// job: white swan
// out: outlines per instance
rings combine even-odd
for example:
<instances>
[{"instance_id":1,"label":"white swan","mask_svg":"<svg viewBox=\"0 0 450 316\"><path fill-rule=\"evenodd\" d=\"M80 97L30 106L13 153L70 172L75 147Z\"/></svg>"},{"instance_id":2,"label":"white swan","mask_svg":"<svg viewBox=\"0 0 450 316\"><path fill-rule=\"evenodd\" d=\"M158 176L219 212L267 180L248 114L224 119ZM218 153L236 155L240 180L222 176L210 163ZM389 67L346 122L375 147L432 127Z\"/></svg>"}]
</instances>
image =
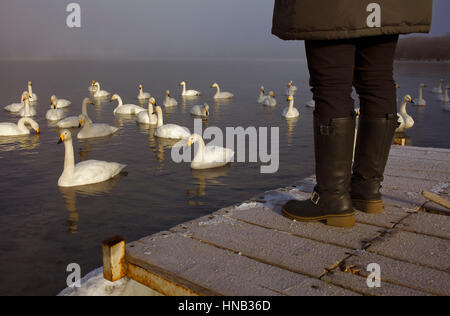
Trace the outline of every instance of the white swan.
<instances>
[{"instance_id":1,"label":"white swan","mask_svg":"<svg viewBox=\"0 0 450 316\"><path fill-rule=\"evenodd\" d=\"M264 94L265 93L265 89L264 86L261 86L260 91L259 98L258 96L257 103L262 104L266 97Z\"/></svg>"},{"instance_id":2,"label":"white swan","mask_svg":"<svg viewBox=\"0 0 450 316\"><path fill-rule=\"evenodd\" d=\"M107 124L91 123L87 116L82 115L80 115L79 124L80 128L82 125L82 128L77 135L77 139L95 138L100 137L105 137L113 134L119 130L119 128L111 126Z\"/></svg>"},{"instance_id":3,"label":"white swan","mask_svg":"<svg viewBox=\"0 0 450 316\"><path fill-rule=\"evenodd\" d=\"M286 96L294 96L297 92L298 91L297 87L293 85L293 81L291 81L288 83L288 87L285 93Z\"/></svg>"},{"instance_id":4,"label":"white swan","mask_svg":"<svg viewBox=\"0 0 450 316\"><path fill-rule=\"evenodd\" d=\"M0 136L15 136L28 135L30 134L30 130L24 124L28 124L37 132L35 133L39 134L39 125L31 118L21 118L18 122L17 124L6 122L4 123L0 123Z\"/></svg>"},{"instance_id":5,"label":"white swan","mask_svg":"<svg viewBox=\"0 0 450 316\"><path fill-rule=\"evenodd\" d=\"M30 102L37 102L38 98L36 94L34 93L33 92L32 87L32 83L30 80L28 83L28 92L30 96Z\"/></svg>"},{"instance_id":6,"label":"white swan","mask_svg":"<svg viewBox=\"0 0 450 316\"><path fill-rule=\"evenodd\" d=\"M144 101L149 99L151 96L151 94L147 92L145 92L143 91L143 87L141 84L138 86L139 92L138 97L137 97L139 101L144 102Z\"/></svg>"},{"instance_id":7,"label":"white swan","mask_svg":"<svg viewBox=\"0 0 450 316\"><path fill-rule=\"evenodd\" d=\"M443 92L443 85L444 81L445 80L441 79L438 87L433 88L433 93L440 94L444 93Z\"/></svg>"},{"instance_id":8,"label":"white swan","mask_svg":"<svg viewBox=\"0 0 450 316\"><path fill-rule=\"evenodd\" d=\"M95 85L96 81L94 80L91 81L91 86L89 86L88 91L93 94L97 91L97 86Z\"/></svg>"},{"instance_id":9,"label":"white swan","mask_svg":"<svg viewBox=\"0 0 450 316\"><path fill-rule=\"evenodd\" d=\"M266 97L262 104L266 106L276 106L277 104L277 100L276 102L275 96L273 91L270 91L269 95Z\"/></svg>"},{"instance_id":10,"label":"white swan","mask_svg":"<svg viewBox=\"0 0 450 316\"><path fill-rule=\"evenodd\" d=\"M191 164L191 168L197 170L209 169L214 168L222 167L232 162L234 157L234 151L230 149L216 146L205 146L204 140L199 134L193 134L189 136L188 142L188 146L192 146L194 143L198 143L199 147L196 154L194 159Z\"/></svg>"},{"instance_id":11,"label":"white swan","mask_svg":"<svg viewBox=\"0 0 450 316\"><path fill-rule=\"evenodd\" d=\"M51 109L47 111L46 115L46 119L50 121L58 121L64 118L66 115L64 110L60 109L57 108L55 103L54 102L51 106Z\"/></svg>"},{"instance_id":12,"label":"white swan","mask_svg":"<svg viewBox=\"0 0 450 316\"><path fill-rule=\"evenodd\" d=\"M59 99L54 95L52 95L51 100L51 104L56 104L56 108L60 109L63 108L69 107L72 103L71 101L64 99Z\"/></svg>"},{"instance_id":13,"label":"white swan","mask_svg":"<svg viewBox=\"0 0 450 316\"><path fill-rule=\"evenodd\" d=\"M209 116L209 105L205 103L204 105L196 105L192 107L191 112L190 110L191 115L199 117L206 118Z\"/></svg>"},{"instance_id":14,"label":"white swan","mask_svg":"<svg viewBox=\"0 0 450 316\"><path fill-rule=\"evenodd\" d=\"M450 86L446 86L445 88L445 92L444 95L439 96L439 100L445 103L446 103L450 102L449 94L448 91L450 88Z\"/></svg>"},{"instance_id":15,"label":"white swan","mask_svg":"<svg viewBox=\"0 0 450 316\"><path fill-rule=\"evenodd\" d=\"M219 85L217 83L213 83L211 87L212 88L216 88L217 90L216 94L214 95L214 99L229 99L233 98L234 95L232 93L228 92L221 92Z\"/></svg>"},{"instance_id":16,"label":"white swan","mask_svg":"<svg viewBox=\"0 0 450 316\"><path fill-rule=\"evenodd\" d=\"M66 130L61 135L58 144L64 141L65 149L64 169L58 181L58 186L63 187L68 187L79 186L103 182L108 180L118 175L126 166L126 165L120 163L91 160L81 162L75 165L72 137L70 131Z\"/></svg>"},{"instance_id":17,"label":"white swan","mask_svg":"<svg viewBox=\"0 0 450 316\"><path fill-rule=\"evenodd\" d=\"M22 117L32 117L36 116L36 112L35 108L30 107L30 103L29 100L30 96L28 92L27 95L23 98L24 106L19 112L19 115Z\"/></svg>"},{"instance_id":18,"label":"white swan","mask_svg":"<svg viewBox=\"0 0 450 316\"><path fill-rule=\"evenodd\" d=\"M201 94L202 93L196 90L186 90L186 82L184 81L182 82L178 85L183 87L182 94L182 96L200 96Z\"/></svg>"},{"instance_id":19,"label":"white swan","mask_svg":"<svg viewBox=\"0 0 450 316\"><path fill-rule=\"evenodd\" d=\"M178 101L177 103L176 99L172 98L171 99L170 92L168 89L166 92L166 99L164 103L164 106L167 107L177 106L178 105Z\"/></svg>"},{"instance_id":20,"label":"white swan","mask_svg":"<svg viewBox=\"0 0 450 316\"><path fill-rule=\"evenodd\" d=\"M396 130L397 133L401 133L408 129L409 129L413 127L415 123L412 117L407 113L406 108L408 102L414 104L414 103L410 95L405 95L403 99L402 103L400 107L400 113L398 113L398 121L400 125L399 126Z\"/></svg>"},{"instance_id":21,"label":"white swan","mask_svg":"<svg viewBox=\"0 0 450 316\"><path fill-rule=\"evenodd\" d=\"M24 108L25 104L24 99L28 94L28 92L26 91L24 92L23 92L21 96L20 103L15 103L5 106L4 109L12 113L16 113L20 112L21 109Z\"/></svg>"},{"instance_id":22,"label":"white swan","mask_svg":"<svg viewBox=\"0 0 450 316\"><path fill-rule=\"evenodd\" d=\"M163 114L162 110L160 106L156 106L155 112L157 115L158 119L157 124L157 128L153 134L157 137L171 139L185 139L189 138L190 134L189 130L187 128L174 124L165 124L164 126L163 119Z\"/></svg>"},{"instance_id":23,"label":"white swan","mask_svg":"<svg viewBox=\"0 0 450 316\"><path fill-rule=\"evenodd\" d=\"M107 97L111 94L108 91L102 90L101 89L99 82L95 82L94 86L96 87L96 91L94 93L94 98L102 98Z\"/></svg>"},{"instance_id":24,"label":"white swan","mask_svg":"<svg viewBox=\"0 0 450 316\"><path fill-rule=\"evenodd\" d=\"M118 94L114 94L111 99L110 101L112 102L115 100L119 101L118 102L118 106L114 109L113 113L116 114L132 115L136 115L141 112L146 111L145 109L137 105L131 104L123 104L123 102L121 98Z\"/></svg>"},{"instance_id":25,"label":"white swan","mask_svg":"<svg viewBox=\"0 0 450 316\"><path fill-rule=\"evenodd\" d=\"M89 117L87 111L87 104L95 104L89 98L85 98L82 103L82 114L78 116L71 116L61 120L56 125L60 128L74 128L79 127L79 119L84 119L80 116L83 115L87 121L88 119L90 124L92 122Z\"/></svg>"},{"instance_id":26,"label":"white swan","mask_svg":"<svg viewBox=\"0 0 450 316\"><path fill-rule=\"evenodd\" d=\"M154 110L153 106L156 105L156 100L152 97L151 97L148 103L148 111L143 111L139 113L136 117L136 122L138 123L150 125L156 125L158 120L156 114L154 114Z\"/></svg>"},{"instance_id":27,"label":"white swan","mask_svg":"<svg viewBox=\"0 0 450 316\"><path fill-rule=\"evenodd\" d=\"M294 118L299 117L299 112L294 106L294 98L293 96L289 96L287 100L289 103L289 107L286 107L283 111L282 116L286 117L287 118Z\"/></svg>"},{"instance_id":28,"label":"white swan","mask_svg":"<svg viewBox=\"0 0 450 316\"><path fill-rule=\"evenodd\" d=\"M414 100L414 104L421 106L426 106L427 104L425 99L423 99L423 88L427 86L424 84L420 84L419 89L419 97Z\"/></svg>"}]
</instances>

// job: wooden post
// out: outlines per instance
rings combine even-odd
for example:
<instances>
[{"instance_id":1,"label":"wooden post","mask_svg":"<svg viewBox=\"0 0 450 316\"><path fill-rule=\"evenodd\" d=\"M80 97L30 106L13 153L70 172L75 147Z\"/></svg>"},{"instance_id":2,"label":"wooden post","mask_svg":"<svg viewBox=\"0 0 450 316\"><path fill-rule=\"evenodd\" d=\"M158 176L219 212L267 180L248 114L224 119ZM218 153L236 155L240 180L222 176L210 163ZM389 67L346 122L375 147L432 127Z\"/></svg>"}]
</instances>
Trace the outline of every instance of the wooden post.
<instances>
[{"instance_id":1,"label":"wooden post","mask_svg":"<svg viewBox=\"0 0 450 316\"><path fill-rule=\"evenodd\" d=\"M423 191L422 194L425 198L433 202L450 210L450 202L443 198L435 194L428 191Z\"/></svg>"},{"instance_id":2,"label":"wooden post","mask_svg":"<svg viewBox=\"0 0 450 316\"><path fill-rule=\"evenodd\" d=\"M102 244L103 266L103 274L105 279L109 281L114 282L121 279L127 275L126 271L125 256L125 243L124 239L120 236L116 236L106 240Z\"/></svg>"}]
</instances>

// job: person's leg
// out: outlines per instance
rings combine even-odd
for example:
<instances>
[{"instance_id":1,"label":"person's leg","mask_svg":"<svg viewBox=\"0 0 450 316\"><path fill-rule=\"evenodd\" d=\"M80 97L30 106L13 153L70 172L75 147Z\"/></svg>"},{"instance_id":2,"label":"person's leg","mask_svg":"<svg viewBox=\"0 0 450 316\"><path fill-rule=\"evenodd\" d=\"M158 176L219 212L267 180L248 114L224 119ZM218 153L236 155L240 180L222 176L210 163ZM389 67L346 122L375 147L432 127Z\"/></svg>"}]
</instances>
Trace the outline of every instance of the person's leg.
<instances>
[{"instance_id":1,"label":"person's leg","mask_svg":"<svg viewBox=\"0 0 450 316\"><path fill-rule=\"evenodd\" d=\"M360 97L361 105L361 115L359 119L358 133L352 179L352 193L353 204L356 209L370 213L378 213L382 211L383 207L380 190L384 172L398 120L397 114L396 93L395 83L393 77L393 64L395 51L399 35L364 38L357 40L355 76L354 85Z\"/></svg>"},{"instance_id":2,"label":"person's leg","mask_svg":"<svg viewBox=\"0 0 450 316\"><path fill-rule=\"evenodd\" d=\"M309 221L326 220L329 225L345 227L354 225L355 221L351 198L349 193L355 129L354 101L351 97L356 46L352 41L306 41L305 45L311 79L310 80L316 106L314 113L314 129L316 172L317 184L311 199L306 201L289 201L283 208L283 214L288 217L300 221Z\"/></svg>"}]
</instances>

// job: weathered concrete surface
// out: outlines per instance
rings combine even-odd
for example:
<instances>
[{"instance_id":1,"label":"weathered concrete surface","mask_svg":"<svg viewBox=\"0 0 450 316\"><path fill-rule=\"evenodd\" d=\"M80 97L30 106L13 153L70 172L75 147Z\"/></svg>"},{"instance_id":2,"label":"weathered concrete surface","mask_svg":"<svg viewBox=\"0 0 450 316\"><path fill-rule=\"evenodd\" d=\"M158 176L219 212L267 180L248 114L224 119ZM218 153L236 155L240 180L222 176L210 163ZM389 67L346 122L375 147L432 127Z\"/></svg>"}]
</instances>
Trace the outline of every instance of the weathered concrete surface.
<instances>
[{"instance_id":1,"label":"weathered concrete surface","mask_svg":"<svg viewBox=\"0 0 450 316\"><path fill-rule=\"evenodd\" d=\"M290 199L308 199L315 184L315 177L304 179L291 186L267 192L254 197L246 202L220 210L211 215L179 225L169 231L147 237L127 245L127 261L160 276L173 283L203 295L440 295L450 295L450 219L446 210L440 209L424 199L420 192L427 190L447 198L450 194L450 150L406 147L393 147L390 157L383 186L385 210L382 214L372 215L356 212L357 225L349 229L329 227L321 223L302 223L290 220L281 215L281 206ZM366 281L370 273L366 268L374 262L381 267L381 288L368 288Z\"/></svg>"}]
</instances>

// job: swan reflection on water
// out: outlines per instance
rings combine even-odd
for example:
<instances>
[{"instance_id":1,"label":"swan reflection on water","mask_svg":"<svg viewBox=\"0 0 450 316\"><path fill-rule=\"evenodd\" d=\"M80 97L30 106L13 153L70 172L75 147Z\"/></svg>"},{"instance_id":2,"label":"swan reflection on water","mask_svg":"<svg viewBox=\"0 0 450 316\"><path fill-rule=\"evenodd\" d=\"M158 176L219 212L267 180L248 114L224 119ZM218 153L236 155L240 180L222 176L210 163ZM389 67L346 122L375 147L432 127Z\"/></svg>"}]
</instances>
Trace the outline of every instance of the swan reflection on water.
<instances>
[{"instance_id":1,"label":"swan reflection on water","mask_svg":"<svg viewBox=\"0 0 450 316\"><path fill-rule=\"evenodd\" d=\"M191 206L199 206L203 205L202 198L206 196L206 185L221 186L225 186L225 184L219 179L227 176L232 166L228 165L223 167L213 169L199 170L195 170L191 169L191 174L195 185L197 186L196 189L192 189L188 190L187 194L189 199L187 203Z\"/></svg>"},{"instance_id":2,"label":"swan reflection on water","mask_svg":"<svg viewBox=\"0 0 450 316\"><path fill-rule=\"evenodd\" d=\"M103 196L109 193L115 186L121 178L127 176L127 172L122 172L117 176L107 181L99 183L89 185L74 187L58 187L60 192L62 196L65 200L66 205L66 209L69 213L69 217L67 222L68 230L69 234L75 234L78 232L79 214L76 205L77 196L82 197L90 198Z\"/></svg>"},{"instance_id":3,"label":"swan reflection on water","mask_svg":"<svg viewBox=\"0 0 450 316\"><path fill-rule=\"evenodd\" d=\"M293 137L294 131L298 123L299 119L299 117L294 118L286 119L287 125L287 131L286 135L288 147L292 147L294 140L295 137Z\"/></svg>"},{"instance_id":4,"label":"swan reflection on water","mask_svg":"<svg viewBox=\"0 0 450 316\"><path fill-rule=\"evenodd\" d=\"M39 148L40 144L40 134L32 135L15 136L11 137L7 136L7 137L4 136L0 137L0 152L6 152L18 150L30 150Z\"/></svg>"}]
</instances>

